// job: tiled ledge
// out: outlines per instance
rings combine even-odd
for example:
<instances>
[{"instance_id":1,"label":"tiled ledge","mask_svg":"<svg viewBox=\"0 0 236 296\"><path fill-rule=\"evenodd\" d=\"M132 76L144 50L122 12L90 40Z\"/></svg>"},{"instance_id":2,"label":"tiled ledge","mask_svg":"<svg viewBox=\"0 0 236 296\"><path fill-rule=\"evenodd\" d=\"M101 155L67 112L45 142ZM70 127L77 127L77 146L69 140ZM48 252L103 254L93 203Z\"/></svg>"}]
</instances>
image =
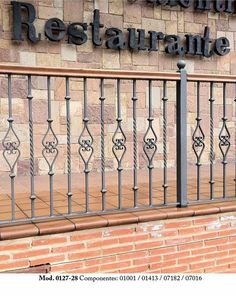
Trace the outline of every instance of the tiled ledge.
<instances>
[{"instance_id":1,"label":"tiled ledge","mask_svg":"<svg viewBox=\"0 0 236 296\"><path fill-rule=\"evenodd\" d=\"M172 219L205 215L236 211L236 201L234 202L230 202L214 203L202 205L196 205L183 208L171 208L153 209L141 211L109 214L90 216L92 217L69 218L65 218L58 220L39 222L32 222L27 224L6 226L0 227L0 240L7 240L42 235L62 233L69 232L77 230L81 230L120 225L160 220L168 219Z\"/></svg>"}]
</instances>

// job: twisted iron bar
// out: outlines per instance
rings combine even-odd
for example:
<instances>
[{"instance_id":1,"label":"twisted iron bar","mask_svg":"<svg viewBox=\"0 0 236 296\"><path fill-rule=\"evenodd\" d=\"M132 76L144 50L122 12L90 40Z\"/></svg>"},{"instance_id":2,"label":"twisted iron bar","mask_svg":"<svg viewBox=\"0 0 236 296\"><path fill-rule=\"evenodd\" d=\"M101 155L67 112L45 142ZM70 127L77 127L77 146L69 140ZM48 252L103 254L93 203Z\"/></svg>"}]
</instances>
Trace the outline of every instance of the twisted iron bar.
<instances>
[{"instance_id":1,"label":"twisted iron bar","mask_svg":"<svg viewBox=\"0 0 236 296\"><path fill-rule=\"evenodd\" d=\"M101 190L102 196L102 211L105 211L106 207L106 195L107 189L106 191L105 172L105 122L104 120L105 110L104 102L105 104L104 87L104 81L103 77L100 81L100 98L99 98L101 105L101 111L100 109L101 117L101 170L102 186Z\"/></svg>"},{"instance_id":2,"label":"twisted iron bar","mask_svg":"<svg viewBox=\"0 0 236 296\"><path fill-rule=\"evenodd\" d=\"M34 218L35 216L35 201L36 197L35 193L34 174L35 176L34 167L34 141L33 124L32 105L33 96L32 95L32 90L31 75L28 75L28 93L27 97L28 101L28 108L29 124L29 128L30 148L30 173L31 193L30 197L31 203L31 217Z\"/></svg>"},{"instance_id":3,"label":"twisted iron bar","mask_svg":"<svg viewBox=\"0 0 236 296\"><path fill-rule=\"evenodd\" d=\"M164 166L163 171L163 185L162 185L164 192L164 205L168 204L167 203L167 190L168 186L167 181L167 100L168 102L167 93L167 81L164 80L163 83L163 99L162 97L163 105L163 162Z\"/></svg>"},{"instance_id":4,"label":"twisted iron bar","mask_svg":"<svg viewBox=\"0 0 236 296\"><path fill-rule=\"evenodd\" d=\"M69 81L69 77L66 77L66 94L65 98L66 102L66 118L67 138L67 187L68 207L68 214L71 214L72 210L72 193L71 174L71 127L70 108L70 99L71 101L70 92Z\"/></svg>"},{"instance_id":5,"label":"twisted iron bar","mask_svg":"<svg viewBox=\"0 0 236 296\"><path fill-rule=\"evenodd\" d=\"M210 106L210 182L209 180L210 188L210 199L213 200L214 198L214 182L215 184L214 177L214 162L215 158L214 147L214 102L215 100L213 90L213 82L211 82L210 87L210 100L209 98Z\"/></svg>"},{"instance_id":6,"label":"twisted iron bar","mask_svg":"<svg viewBox=\"0 0 236 296\"><path fill-rule=\"evenodd\" d=\"M133 104L133 189L132 187L134 194L134 205L135 209L138 205L137 203L138 201L138 180L137 182L138 174L138 159L137 152L138 154L137 139L137 102L138 98L137 97L136 85L136 81L134 78L133 83L133 94L132 98Z\"/></svg>"}]
</instances>

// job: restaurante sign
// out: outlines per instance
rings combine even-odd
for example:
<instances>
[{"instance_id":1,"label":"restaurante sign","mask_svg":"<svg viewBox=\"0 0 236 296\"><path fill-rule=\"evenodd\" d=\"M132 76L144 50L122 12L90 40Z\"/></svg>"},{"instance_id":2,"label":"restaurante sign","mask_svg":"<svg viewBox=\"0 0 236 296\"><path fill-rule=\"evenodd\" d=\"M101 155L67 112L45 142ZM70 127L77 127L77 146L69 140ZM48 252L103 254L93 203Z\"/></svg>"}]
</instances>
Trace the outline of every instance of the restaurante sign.
<instances>
[{"instance_id":1,"label":"restaurante sign","mask_svg":"<svg viewBox=\"0 0 236 296\"><path fill-rule=\"evenodd\" d=\"M156 29L147 32L143 29L129 28L124 31L118 28L112 27L102 30L104 26L100 21L100 12L96 8L93 13L93 22L89 24L82 22L77 22L66 24L58 18L51 18L45 22L44 33L46 37L53 42L58 42L66 38L69 44L81 45L89 41L86 32L89 28L92 32L92 41L95 47L105 45L108 49L121 50L128 49L138 51L160 51L160 43L162 41L166 54L189 55L196 55L206 57L210 57L214 54L224 56L230 52L230 41L225 37L220 37L215 40L210 39L210 27L205 27L203 36L187 34L182 37L175 35L168 35ZM23 29L26 29L28 40L34 43L40 42L41 38L41 34L36 32L34 22L36 18L36 14L35 7L30 3L12 1L13 9L13 40L18 41L23 41Z\"/></svg>"}]
</instances>

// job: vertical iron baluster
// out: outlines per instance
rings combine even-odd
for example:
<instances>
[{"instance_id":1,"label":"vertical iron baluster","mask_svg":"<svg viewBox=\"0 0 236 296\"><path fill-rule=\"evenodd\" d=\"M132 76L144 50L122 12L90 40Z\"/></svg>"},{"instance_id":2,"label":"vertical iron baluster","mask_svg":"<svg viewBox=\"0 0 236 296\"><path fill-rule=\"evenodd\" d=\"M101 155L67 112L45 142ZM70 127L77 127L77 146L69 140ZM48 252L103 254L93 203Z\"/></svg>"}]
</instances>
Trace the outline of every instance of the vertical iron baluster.
<instances>
[{"instance_id":1,"label":"vertical iron baluster","mask_svg":"<svg viewBox=\"0 0 236 296\"><path fill-rule=\"evenodd\" d=\"M71 134L70 127L71 129L70 106L70 102L71 98L70 96L69 81L69 77L66 77L66 94L65 98L66 102L66 112L67 132L67 177L68 183L67 181L68 190L67 194L68 198L68 214L71 214L72 210L72 194L71 175Z\"/></svg>"},{"instance_id":2,"label":"vertical iron baluster","mask_svg":"<svg viewBox=\"0 0 236 296\"><path fill-rule=\"evenodd\" d=\"M47 77L47 81L48 97L48 123L51 127L52 120L51 111L51 88L50 77ZM52 216L54 214L53 203L53 178L54 174L52 170L49 170L49 174L50 182L50 215Z\"/></svg>"},{"instance_id":3,"label":"vertical iron baluster","mask_svg":"<svg viewBox=\"0 0 236 296\"><path fill-rule=\"evenodd\" d=\"M90 173L89 166L89 162L92 156L94 150L92 146L93 142L93 138L89 130L88 125L89 120L88 116L88 112L87 91L87 78L83 78L84 99L84 103L83 122L84 126L80 136L78 142L80 146L79 149L79 153L84 163L85 169L84 167L85 181L85 207L86 212L89 212L89 171Z\"/></svg>"},{"instance_id":4,"label":"vertical iron baluster","mask_svg":"<svg viewBox=\"0 0 236 296\"><path fill-rule=\"evenodd\" d=\"M167 190L168 186L167 181L167 99L168 101L167 94L167 81L164 80L163 83L163 99L162 97L163 105L163 162L164 166L163 171L163 185L162 185L164 192L164 203L166 206L167 202Z\"/></svg>"},{"instance_id":5,"label":"vertical iron baluster","mask_svg":"<svg viewBox=\"0 0 236 296\"><path fill-rule=\"evenodd\" d=\"M99 97L101 104L101 174L102 186L101 190L102 196L102 211L105 211L106 207L106 194L107 190L106 189L105 170L105 140L104 121L104 112L105 114L104 105L105 101L104 90L104 81L103 77L100 81L100 99Z\"/></svg>"},{"instance_id":6,"label":"vertical iron baluster","mask_svg":"<svg viewBox=\"0 0 236 296\"><path fill-rule=\"evenodd\" d=\"M156 146L157 138L155 131L154 131L152 123L154 119L153 117L152 102L152 80L149 80L149 89L148 87L149 93L149 99L148 97L149 103L149 108L147 122L148 120L148 128L145 134L143 139L144 143L144 145L143 149L145 153L148 160L149 180L149 207L153 207L153 177L152 179L153 171L154 167L153 162L154 157L157 150L157 144Z\"/></svg>"},{"instance_id":7,"label":"vertical iron baluster","mask_svg":"<svg viewBox=\"0 0 236 296\"><path fill-rule=\"evenodd\" d=\"M122 209L122 169L123 171L122 164L122 160L126 151L126 145L125 147L126 139L126 138L121 125L122 121L121 114L121 108L120 87L120 79L117 79L117 120L116 118L117 123L117 127L114 134L112 138L113 145L112 150L115 157L117 161L118 167L117 165L118 177L118 209ZM121 153L121 155L119 155L119 150Z\"/></svg>"},{"instance_id":8,"label":"vertical iron baluster","mask_svg":"<svg viewBox=\"0 0 236 296\"><path fill-rule=\"evenodd\" d=\"M137 207L138 195L138 191L137 170L137 165L138 167L137 160L137 113L137 100L136 85L136 81L134 78L133 83L133 94L132 98L133 104L133 183L134 201L134 207Z\"/></svg>"},{"instance_id":9,"label":"vertical iron baluster","mask_svg":"<svg viewBox=\"0 0 236 296\"><path fill-rule=\"evenodd\" d=\"M122 168L121 164L122 163L118 164L118 169L117 167L118 173L118 208L121 209L122 205ZM121 110L120 93L120 80L118 80L117 83L117 111L118 117L117 119L118 125L121 124L122 120L121 117Z\"/></svg>"},{"instance_id":10,"label":"vertical iron baluster","mask_svg":"<svg viewBox=\"0 0 236 296\"><path fill-rule=\"evenodd\" d=\"M9 124L8 129L5 136L2 141L3 148L4 148L3 152L3 156L9 166L10 172L9 176L11 181L11 208L12 220L15 220L15 175L16 177L15 171L15 167L20 156L20 152L19 148L20 144L20 141L17 135L14 130L13 126L14 118L13 120L12 107L12 95L11 88L12 90L11 81L11 74L8 74L8 118L7 120ZM13 160L7 158L9 157L6 156L12 156Z\"/></svg>"},{"instance_id":11,"label":"vertical iron baluster","mask_svg":"<svg viewBox=\"0 0 236 296\"><path fill-rule=\"evenodd\" d=\"M226 196L226 167L227 163L226 158L225 156L222 163L223 165L223 198L227 197ZM226 112L226 85L224 82L223 87L223 119L222 117L223 122L226 122L227 121Z\"/></svg>"},{"instance_id":12,"label":"vertical iron baluster","mask_svg":"<svg viewBox=\"0 0 236 296\"><path fill-rule=\"evenodd\" d=\"M48 117L47 121L48 123L48 127L42 141L42 144L44 148L42 152L43 156L47 163L49 168L49 172L48 173L49 177L50 197L50 216L54 215L54 185L54 164L58 155L58 140L53 130L52 125L53 121L52 116L52 109L51 104L52 106L51 93L51 77L47 75L47 85L48 107ZM52 155L52 159L50 159L50 155ZM49 160L47 157L49 154Z\"/></svg>"},{"instance_id":13,"label":"vertical iron baluster","mask_svg":"<svg viewBox=\"0 0 236 296\"><path fill-rule=\"evenodd\" d=\"M34 146L33 127L32 107L32 98L33 100L32 92L31 75L28 75L28 93L27 97L28 101L29 127L30 149L30 176L31 194L30 198L31 202L31 217L34 218L35 216L35 200L36 198L35 193L34 174Z\"/></svg>"},{"instance_id":14,"label":"vertical iron baluster","mask_svg":"<svg viewBox=\"0 0 236 296\"><path fill-rule=\"evenodd\" d=\"M197 117L196 119L198 125L198 122L200 127L200 120L201 122L200 113L200 82L197 82ZM200 168L201 164L200 162L200 158L198 158L197 161L196 166L197 164L197 200L201 199L200 198Z\"/></svg>"},{"instance_id":15,"label":"vertical iron baluster","mask_svg":"<svg viewBox=\"0 0 236 296\"><path fill-rule=\"evenodd\" d=\"M186 207L188 203L187 192L187 178L188 174L187 161L187 72L185 68L186 64L182 59L177 63L178 71L180 74L180 80L176 80L176 164L177 198L177 202L179 207Z\"/></svg>"},{"instance_id":16,"label":"vertical iron baluster","mask_svg":"<svg viewBox=\"0 0 236 296\"><path fill-rule=\"evenodd\" d=\"M15 188L14 183L15 177L14 168L12 168L10 173L11 183L11 204L12 220L16 219L15 218L15 194L14 190ZM12 109L12 101L11 84L11 75L8 75L8 95L9 113L9 119L8 117L9 126L11 126L11 128L13 124Z\"/></svg>"},{"instance_id":17,"label":"vertical iron baluster","mask_svg":"<svg viewBox=\"0 0 236 296\"><path fill-rule=\"evenodd\" d=\"M234 167L235 173L234 171L235 175L234 179L235 185L235 198L236 196L236 83L235 85L235 93L234 104L235 102L234 111L234 132L235 130L234 135L234 146L235 144L234 151L234 155L235 169Z\"/></svg>"},{"instance_id":18,"label":"vertical iron baluster","mask_svg":"<svg viewBox=\"0 0 236 296\"><path fill-rule=\"evenodd\" d=\"M222 158L223 172L223 197L225 200L226 196L226 170L227 160L227 156L230 146L230 134L226 122L227 124L226 107L226 83L223 83L223 115L222 119L223 123L219 136L219 147L221 151L223 159Z\"/></svg>"},{"instance_id":19,"label":"vertical iron baluster","mask_svg":"<svg viewBox=\"0 0 236 296\"><path fill-rule=\"evenodd\" d=\"M210 106L210 182L209 180L210 188L210 199L213 200L214 198L214 182L215 184L214 177L214 161L215 157L214 148L214 100L215 102L214 93L214 85L212 81L210 84L210 100L209 98Z\"/></svg>"},{"instance_id":20,"label":"vertical iron baluster","mask_svg":"<svg viewBox=\"0 0 236 296\"><path fill-rule=\"evenodd\" d=\"M201 163L201 157L205 147L204 140L205 140L205 136L202 130L201 125L200 109L200 82L197 82L197 113L196 122L197 122L195 130L192 137L193 142L192 147L196 156L197 160L196 164L197 168L197 200L200 200L200 187L201 181L200 171Z\"/></svg>"}]
</instances>

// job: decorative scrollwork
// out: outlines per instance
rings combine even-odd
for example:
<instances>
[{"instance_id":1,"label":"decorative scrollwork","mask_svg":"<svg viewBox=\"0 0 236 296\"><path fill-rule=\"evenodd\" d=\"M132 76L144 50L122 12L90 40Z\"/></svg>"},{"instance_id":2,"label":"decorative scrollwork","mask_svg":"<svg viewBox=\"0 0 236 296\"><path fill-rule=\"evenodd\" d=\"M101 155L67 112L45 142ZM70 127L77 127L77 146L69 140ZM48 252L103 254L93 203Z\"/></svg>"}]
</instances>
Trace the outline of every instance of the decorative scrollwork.
<instances>
[{"instance_id":1,"label":"decorative scrollwork","mask_svg":"<svg viewBox=\"0 0 236 296\"><path fill-rule=\"evenodd\" d=\"M46 141L45 146L44 145L46 153L55 153L56 148L57 144L55 141Z\"/></svg>"},{"instance_id":2,"label":"decorative scrollwork","mask_svg":"<svg viewBox=\"0 0 236 296\"><path fill-rule=\"evenodd\" d=\"M91 158L94 150L92 144L93 146L93 138L91 134L87 125L87 122L85 122L84 127L79 138L78 142L80 146L79 149L79 153L85 165L88 165Z\"/></svg>"},{"instance_id":3,"label":"decorative scrollwork","mask_svg":"<svg viewBox=\"0 0 236 296\"><path fill-rule=\"evenodd\" d=\"M196 148L203 147L204 146L204 142L202 141L204 141L204 137L200 136L196 136L194 139L194 147Z\"/></svg>"},{"instance_id":4,"label":"decorative scrollwork","mask_svg":"<svg viewBox=\"0 0 236 296\"><path fill-rule=\"evenodd\" d=\"M92 141L88 139L86 140L82 140L82 151L91 151L92 147L91 148Z\"/></svg>"},{"instance_id":5,"label":"decorative scrollwork","mask_svg":"<svg viewBox=\"0 0 236 296\"><path fill-rule=\"evenodd\" d=\"M230 136L226 135L221 135L220 138L220 145L221 147L225 146L229 146L230 145L229 138L230 140Z\"/></svg>"},{"instance_id":6,"label":"decorative scrollwork","mask_svg":"<svg viewBox=\"0 0 236 296\"><path fill-rule=\"evenodd\" d=\"M157 150L157 144L156 146L157 140L157 136L151 124L150 124L145 134L143 139L144 143L143 149L147 158L150 164L151 163L152 163L154 157Z\"/></svg>"},{"instance_id":7,"label":"decorative scrollwork","mask_svg":"<svg viewBox=\"0 0 236 296\"><path fill-rule=\"evenodd\" d=\"M193 142L192 147L197 159L197 161L196 165L200 165L200 162L202 154L205 148L205 142L204 144L205 136L201 127L200 123L200 119L197 119L197 125L193 134L192 139Z\"/></svg>"},{"instance_id":8,"label":"decorative scrollwork","mask_svg":"<svg viewBox=\"0 0 236 296\"><path fill-rule=\"evenodd\" d=\"M117 138L119 139L115 139L115 150L121 150L125 149L124 140L123 138Z\"/></svg>"},{"instance_id":9,"label":"decorative scrollwork","mask_svg":"<svg viewBox=\"0 0 236 296\"><path fill-rule=\"evenodd\" d=\"M231 144L230 143L230 134L226 124L226 120L223 119L223 123L219 136L219 148L220 148L224 161L226 158Z\"/></svg>"},{"instance_id":10,"label":"decorative scrollwork","mask_svg":"<svg viewBox=\"0 0 236 296\"><path fill-rule=\"evenodd\" d=\"M16 154L17 152L17 148L19 147L19 143L15 142L6 142L5 145L6 150L8 154Z\"/></svg>"},{"instance_id":11,"label":"decorative scrollwork","mask_svg":"<svg viewBox=\"0 0 236 296\"><path fill-rule=\"evenodd\" d=\"M49 173L52 172L52 169L58 155L58 147L57 149L58 144L58 140L52 128L51 123L50 121L48 127L46 134L43 136L42 144L44 148L42 152L43 156L47 163L49 168Z\"/></svg>"},{"instance_id":12,"label":"decorative scrollwork","mask_svg":"<svg viewBox=\"0 0 236 296\"><path fill-rule=\"evenodd\" d=\"M115 132L112 139L113 144L114 144L112 148L113 153L119 165L120 165L121 162L124 156L126 151L126 147L125 145L126 141L126 137L123 131L121 126L121 122L119 121L118 120L118 124ZM122 151L119 153L115 153L119 151Z\"/></svg>"},{"instance_id":13,"label":"decorative scrollwork","mask_svg":"<svg viewBox=\"0 0 236 296\"><path fill-rule=\"evenodd\" d=\"M4 159L5 159L8 165L11 172L13 172L16 164L20 156L20 152L19 148L20 144L20 141L13 128L12 123L11 121L10 124L10 125L6 134L2 142L2 145L4 149L3 152ZM10 157L10 158L8 157L9 155Z\"/></svg>"},{"instance_id":14,"label":"decorative scrollwork","mask_svg":"<svg viewBox=\"0 0 236 296\"><path fill-rule=\"evenodd\" d=\"M155 147L155 139L153 138L147 138L146 141L146 149L154 149Z\"/></svg>"}]
</instances>

